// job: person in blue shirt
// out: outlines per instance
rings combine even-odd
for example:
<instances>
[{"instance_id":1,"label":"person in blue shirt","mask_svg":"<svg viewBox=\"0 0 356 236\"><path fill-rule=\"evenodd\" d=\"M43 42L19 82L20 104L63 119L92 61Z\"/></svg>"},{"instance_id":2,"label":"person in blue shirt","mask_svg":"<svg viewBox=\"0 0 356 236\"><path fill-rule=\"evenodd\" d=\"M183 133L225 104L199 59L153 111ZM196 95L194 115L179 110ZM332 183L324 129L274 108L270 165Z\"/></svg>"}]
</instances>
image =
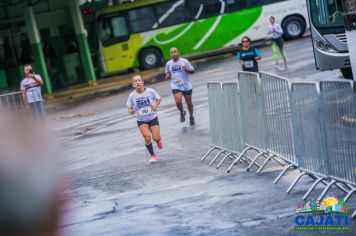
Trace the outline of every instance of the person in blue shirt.
<instances>
[{"instance_id":1,"label":"person in blue shirt","mask_svg":"<svg viewBox=\"0 0 356 236\"><path fill-rule=\"evenodd\" d=\"M270 23L268 27L268 34L271 34L272 36L272 50L274 59L276 66L278 63L278 56L277 47L283 59L285 67L287 66L286 55L283 48L284 44L283 35L283 30L279 24L275 21L275 17L271 15L270 19Z\"/></svg>"},{"instance_id":2,"label":"person in blue shirt","mask_svg":"<svg viewBox=\"0 0 356 236\"><path fill-rule=\"evenodd\" d=\"M259 50L256 48L251 46L251 39L245 35L242 39L242 48L237 51L237 55L236 55L238 62L241 64L243 72L244 71L254 72L258 73L258 62L261 58L261 54Z\"/></svg>"}]
</instances>

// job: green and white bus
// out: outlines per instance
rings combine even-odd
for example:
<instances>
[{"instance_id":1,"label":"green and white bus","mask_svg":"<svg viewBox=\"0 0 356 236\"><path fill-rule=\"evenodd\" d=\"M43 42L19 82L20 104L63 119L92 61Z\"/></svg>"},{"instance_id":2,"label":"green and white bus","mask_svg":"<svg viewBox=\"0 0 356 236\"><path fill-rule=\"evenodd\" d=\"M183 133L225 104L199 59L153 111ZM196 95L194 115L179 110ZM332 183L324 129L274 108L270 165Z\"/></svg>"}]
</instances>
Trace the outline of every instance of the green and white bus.
<instances>
[{"instance_id":1,"label":"green and white bus","mask_svg":"<svg viewBox=\"0 0 356 236\"><path fill-rule=\"evenodd\" d=\"M310 17L310 22L316 68L322 70L340 69L345 78L352 78L352 73L346 35L345 32L345 26L343 12L343 8L341 0L307 0Z\"/></svg>"},{"instance_id":2,"label":"green and white bus","mask_svg":"<svg viewBox=\"0 0 356 236\"><path fill-rule=\"evenodd\" d=\"M98 10L96 14L96 28L98 40L99 64L103 72L114 72L131 68L137 68L148 69L160 66L162 62L170 59L169 51L170 47L176 47L180 50L180 54L187 57L200 57L212 52L231 51L236 49L243 35L247 35L254 41L265 40L269 38L267 31L270 16L275 16L276 20L281 23L286 39L292 39L302 37L309 24L306 2L299 0L178 0L174 1L154 0L146 0L133 2Z\"/></svg>"}]
</instances>

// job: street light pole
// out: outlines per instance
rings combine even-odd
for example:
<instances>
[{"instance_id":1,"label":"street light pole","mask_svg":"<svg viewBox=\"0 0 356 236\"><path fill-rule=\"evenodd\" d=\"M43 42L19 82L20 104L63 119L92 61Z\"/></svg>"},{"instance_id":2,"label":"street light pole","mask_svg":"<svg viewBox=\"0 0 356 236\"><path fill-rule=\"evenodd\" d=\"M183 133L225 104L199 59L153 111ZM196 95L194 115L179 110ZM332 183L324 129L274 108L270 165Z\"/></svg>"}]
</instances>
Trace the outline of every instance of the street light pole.
<instances>
[{"instance_id":1,"label":"street light pole","mask_svg":"<svg viewBox=\"0 0 356 236\"><path fill-rule=\"evenodd\" d=\"M353 76L354 81L356 81L356 0L342 0L342 3L344 11L345 28L347 41L348 43L348 47Z\"/></svg>"}]
</instances>

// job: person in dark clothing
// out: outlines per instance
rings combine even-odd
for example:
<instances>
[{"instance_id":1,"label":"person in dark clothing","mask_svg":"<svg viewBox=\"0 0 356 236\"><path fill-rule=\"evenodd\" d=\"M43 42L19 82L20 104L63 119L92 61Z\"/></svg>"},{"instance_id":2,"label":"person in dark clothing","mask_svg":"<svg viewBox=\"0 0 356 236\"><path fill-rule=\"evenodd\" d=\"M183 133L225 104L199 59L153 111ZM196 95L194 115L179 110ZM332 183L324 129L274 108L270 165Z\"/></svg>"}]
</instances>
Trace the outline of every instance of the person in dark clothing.
<instances>
[{"instance_id":1,"label":"person in dark clothing","mask_svg":"<svg viewBox=\"0 0 356 236\"><path fill-rule=\"evenodd\" d=\"M253 47L251 47L251 40L249 37L245 36L242 39L242 48L237 51L237 55L236 56L238 61L241 65L243 71L247 71L254 72L258 73L258 62L261 58L261 56L260 52L257 48Z\"/></svg>"}]
</instances>

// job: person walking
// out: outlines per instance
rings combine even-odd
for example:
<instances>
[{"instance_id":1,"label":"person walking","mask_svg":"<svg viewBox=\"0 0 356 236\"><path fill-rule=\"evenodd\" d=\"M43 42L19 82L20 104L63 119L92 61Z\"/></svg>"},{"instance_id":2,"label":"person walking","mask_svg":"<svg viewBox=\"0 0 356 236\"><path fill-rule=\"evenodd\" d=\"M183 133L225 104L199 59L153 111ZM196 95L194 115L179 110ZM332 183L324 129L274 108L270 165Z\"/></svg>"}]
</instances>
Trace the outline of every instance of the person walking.
<instances>
[{"instance_id":1,"label":"person walking","mask_svg":"<svg viewBox=\"0 0 356 236\"><path fill-rule=\"evenodd\" d=\"M283 30L279 24L275 21L275 17L273 16L271 16L269 20L270 20L270 23L268 27L268 34L271 34L272 36L272 49L274 60L276 65L278 65L278 54L277 49L278 49L283 59L285 67L287 67L286 55L284 49Z\"/></svg>"},{"instance_id":2,"label":"person walking","mask_svg":"<svg viewBox=\"0 0 356 236\"><path fill-rule=\"evenodd\" d=\"M144 139L146 147L152 157L149 160L150 163L156 162L157 158L153 150L152 142L152 138L157 144L158 149L163 149L163 143L160 134L160 130L158 118L157 113L157 108L161 101L160 95L153 89L144 87L144 82L141 75L134 75L132 78L132 84L135 89L129 96L127 101L128 113L133 116L136 112L137 125Z\"/></svg>"},{"instance_id":3,"label":"person walking","mask_svg":"<svg viewBox=\"0 0 356 236\"><path fill-rule=\"evenodd\" d=\"M174 47L170 49L171 60L166 63L165 69L166 79L171 79L171 86L176 105L180 113L180 121L185 122L186 111L184 111L182 101L183 96L187 105L190 117L190 125L195 125L195 120L193 114L192 91L192 85L190 79L190 74L196 72L194 68L188 60L179 56L179 52L177 48Z\"/></svg>"},{"instance_id":4,"label":"person walking","mask_svg":"<svg viewBox=\"0 0 356 236\"><path fill-rule=\"evenodd\" d=\"M43 85L43 81L40 75L36 74L33 70L31 65L28 64L24 66L24 70L26 77L22 80L20 86L20 90L22 91L22 95L24 102L29 105L28 106L30 110L33 117L39 117L43 119L44 119L45 115L46 115L44 103L43 99L41 95L41 86Z\"/></svg>"},{"instance_id":5,"label":"person walking","mask_svg":"<svg viewBox=\"0 0 356 236\"><path fill-rule=\"evenodd\" d=\"M237 55L236 55L238 62L241 64L243 72L244 71L254 72L258 73L258 61L261 60L261 55L260 51L256 48L251 46L251 40L248 36L244 36L242 39L242 47L237 51Z\"/></svg>"}]
</instances>

